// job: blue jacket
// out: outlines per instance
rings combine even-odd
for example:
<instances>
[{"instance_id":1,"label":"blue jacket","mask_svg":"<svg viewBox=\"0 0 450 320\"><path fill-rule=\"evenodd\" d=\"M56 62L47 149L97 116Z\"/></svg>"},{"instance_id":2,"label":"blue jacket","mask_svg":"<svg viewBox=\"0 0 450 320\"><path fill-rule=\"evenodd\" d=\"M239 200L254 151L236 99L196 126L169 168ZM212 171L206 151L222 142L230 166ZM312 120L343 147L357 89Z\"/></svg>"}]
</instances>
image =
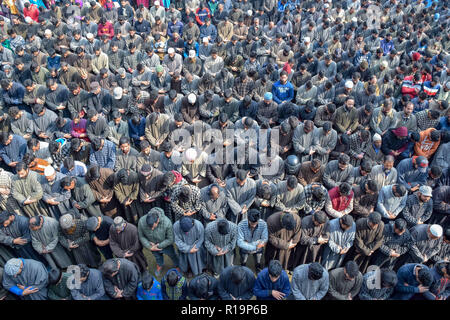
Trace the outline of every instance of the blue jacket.
<instances>
[{"instance_id":1,"label":"blue jacket","mask_svg":"<svg viewBox=\"0 0 450 320\"><path fill-rule=\"evenodd\" d=\"M173 33L178 33L181 39L182 36L183 28L183 23L179 21L178 21L174 24L171 20L168 24L167 32L168 36L172 38L173 37Z\"/></svg>"},{"instance_id":2,"label":"blue jacket","mask_svg":"<svg viewBox=\"0 0 450 320\"><path fill-rule=\"evenodd\" d=\"M61 60L60 56L56 55L56 56L52 58L53 57L48 57L47 60L47 67L50 71L51 68L56 68L54 69L59 70L60 68L60 60Z\"/></svg>"},{"instance_id":3,"label":"blue jacket","mask_svg":"<svg viewBox=\"0 0 450 320\"><path fill-rule=\"evenodd\" d=\"M410 263L402 266L397 272L397 276L398 280L397 284L395 288L395 294L393 299L404 300L409 300L414 294L419 293L419 288L417 287L421 284L417 280L414 271L417 266L420 266L425 269L430 270L427 266L420 264ZM405 287L405 283L409 285Z\"/></svg>"},{"instance_id":4,"label":"blue jacket","mask_svg":"<svg viewBox=\"0 0 450 320\"><path fill-rule=\"evenodd\" d=\"M397 167L397 182L403 184L409 192L414 185L425 185L428 177L428 170L424 173L419 172L419 170L414 168L413 161L414 158L409 158L401 160Z\"/></svg>"},{"instance_id":5,"label":"blue jacket","mask_svg":"<svg viewBox=\"0 0 450 320\"><path fill-rule=\"evenodd\" d=\"M280 104L283 102L287 101L291 101L294 97L294 88L292 84L288 80L284 85L279 81L278 81L273 84L272 89L273 99L276 103Z\"/></svg>"},{"instance_id":6,"label":"blue jacket","mask_svg":"<svg viewBox=\"0 0 450 320\"><path fill-rule=\"evenodd\" d=\"M383 48L383 55L387 55L393 48L394 50L394 44L392 40L388 42L386 41L388 40L384 39L380 41L380 46L382 50Z\"/></svg>"},{"instance_id":7,"label":"blue jacket","mask_svg":"<svg viewBox=\"0 0 450 320\"><path fill-rule=\"evenodd\" d=\"M13 82L11 89L7 91L2 89L1 97L6 104L9 105L13 105L17 106L22 104L24 95L25 93L25 87L21 84L17 82Z\"/></svg>"},{"instance_id":8,"label":"blue jacket","mask_svg":"<svg viewBox=\"0 0 450 320\"><path fill-rule=\"evenodd\" d=\"M139 142L140 137L145 135L145 126L146 124L145 117L140 116L140 122L138 125L134 125L130 118L128 121L128 126L130 139L131 137L135 143Z\"/></svg>"},{"instance_id":9,"label":"blue jacket","mask_svg":"<svg viewBox=\"0 0 450 320\"><path fill-rule=\"evenodd\" d=\"M211 37L210 42L210 43L214 43L216 40L217 34L217 30L215 26L211 24L208 26L206 26L206 24L200 27L200 36L201 40L203 37Z\"/></svg>"},{"instance_id":10,"label":"blue jacket","mask_svg":"<svg viewBox=\"0 0 450 320\"><path fill-rule=\"evenodd\" d=\"M0 144L0 156L8 166L11 162L20 162L25 154L27 150L27 144L26 140L22 137L14 134L11 143L7 145Z\"/></svg>"},{"instance_id":11,"label":"blue jacket","mask_svg":"<svg viewBox=\"0 0 450 320\"><path fill-rule=\"evenodd\" d=\"M280 276L276 282L272 282L269 275L268 268L265 268L259 273L255 282L254 293L258 300L276 300L272 295L271 291L274 290L284 293L286 298L290 294L291 290L291 284L290 286L289 278L285 270L283 270Z\"/></svg>"},{"instance_id":12,"label":"blue jacket","mask_svg":"<svg viewBox=\"0 0 450 320\"><path fill-rule=\"evenodd\" d=\"M438 125L437 124L436 129L441 130L449 131L450 129L450 122L448 121L446 116L441 116L443 117L440 117Z\"/></svg>"},{"instance_id":13,"label":"blue jacket","mask_svg":"<svg viewBox=\"0 0 450 320\"><path fill-rule=\"evenodd\" d=\"M139 282L137 289L137 293L136 295L138 300L163 300L161 285L157 280L157 279L153 277L153 284L150 290L144 290L142 286L142 282Z\"/></svg>"}]
</instances>

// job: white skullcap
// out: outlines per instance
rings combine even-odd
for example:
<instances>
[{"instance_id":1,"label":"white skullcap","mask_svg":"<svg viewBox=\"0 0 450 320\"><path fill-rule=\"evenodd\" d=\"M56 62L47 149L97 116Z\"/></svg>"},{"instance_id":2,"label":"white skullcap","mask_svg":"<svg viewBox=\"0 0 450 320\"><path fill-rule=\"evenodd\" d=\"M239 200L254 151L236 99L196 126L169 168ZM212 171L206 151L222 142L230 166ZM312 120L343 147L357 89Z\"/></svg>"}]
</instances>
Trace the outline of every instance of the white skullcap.
<instances>
[{"instance_id":1,"label":"white skullcap","mask_svg":"<svg viewBox=\"0 0 450 320\"><path fill-rule=\"evenodd\" d=\"M310 37L305 37L304 40L304 42L310 42Z\"/></svg>"},{"instance_id":2,"label":"white skullcap","mask_svg":"<svg viewBox=\"0 0 450 320\"><path fill-rule=\"evenodd\" d=\"M384 68L387 68L388 66L388 62L386 61L382 61L381 64Z\"/></svg>"},{"instance_id":3,"label":"white skullcap","mask_svg":"<svg viewBox=\"0 0 450 320\"><path fill-rule=\"evenodd\" d=\"M27 23L31 23L33 21L31 17L27 16L26 18L25 16L25 22Z\"/></svg>"},{"instance_id":4,"label":"white skullcap","mask_svg":"<svg viewBox=\"0 0 450 320\"><path fill-rule=\"evenodd\" d=\"M175 53L175 52L174 48L169 48L168 51L169 54Z\"/></svg>"},{"instance_id":5,"label":"white skullcap","mask_svg":"<svg viewBox=\"0 0 450 320\"><path fill-rule=\"evenodd\" d=\"M91 33L87 33L86 36L86 38L92 38L95 36Z\"/></svg>"},{"instance_id":6,"label":"white skullcap","mask_svg":"<svg viewBox=\"0 0 450 320\"><path fill-rule=\"evenodd\" d=\"M51 36L52 32L50 29L46 29L44 32L44 34L50 34Z\"/></svg>"},{"instance_id":7,"label":"white skullcap","mask_svg":"<svg viewBox=\"0 0 450 320\"><path fill-rule=\"evenodd\" d=\"M345 87L347 88L351 88L349 89L353 88L354 85L352 81L351 80L347 80L345 83Z\"/></svg>"},{"instance_id":8,"label":"white skullcap","mask_svg":"<svg viewBox=\"0 0 450 320\"><path fill-rule=\"evenodd\" d=\"M193 58L197 55L196 54L195 50L189 50L189 58Z\"/></svg>"},{"instance_id":9,"label":"white skullcap","mask_svg":"<svg viewBox=\"0 0 450 320\"><path fill-rule=\"evenodd\" d=\"M443 227L437 224L432 224L430 228L430 233L434 236L439 238L441 237L443 233Z\"/></svg>"},{"instance_id":10,"label":"white skullcap","mask_svg":"<svg viewBox=\"0 0 450 320\"><path fill-rule=\"evenodd\" d=\"M381 136L377 133L375 135L374 133L373 140L374 141L382 141L382 140Z\"/></svg>"},{"instance_id":11,"label":"white skullcap","mask_svg":"<svg viewBox=\"0 0 450 320\"><path fill-rule=\"evenodd\" d=\"M190 149L187 149L185 154L188 161L192 161L196 159L197 155L197 151L193 148L188 148Z\"/></svg>"},{"instance_id":12,"label":"white skullcap","mask_svg":"<svg viewBox=\"0 0 450 320\"><path fill-rule=\"evenodd\" d=\"M44 176L48 177L49 176L53 175L55 173L55 169L51 166L50 165L46 167L45 166L44 172Z\"/></svg>"},{"instance_id":13,"label":"white skullcap","mask_svg":"<svg viewBox=\"0 0 450 320\"><path fill-rule=\"evenodd\" d=\"M253 13L252 10L248 10L247 13L247 15L252 16Z\"/></svg>"},{"instance_id":14,"label":"white skullcap","mask_svg":"<svg viewBox=\"0 0 450 320\"><path fill-rule=\"evenodd\" d=\"M188 101L190 104L194 104L196 101L196 95L194 93L190 93L188 96Z\"/></svg>"},{"instance_id":15,"label":"white skullcap","mask_svg":"<svg viewBox=\"0 0 450 320\"><path fill-rule=\"evenodd\" d=\"M154 5L160 5L160 2L158 1L154 1Z\"/></svg>"},{"instance_id":16,"label":"white skullcap","mask_svg":"<svg viewBox=\"0 0 450 320\"><path fill-rule=\"evenodd\" d=\"M355 17L354 16L351 20L351 21L356 23L357 22L357 18Z\"/></svg>"},{"instance_id":17,"label":"white skullcap","mask_svg":"<svg viewBox=\"0 0 450 320\"><path fill-rule=\"evenodd\" d=\"M203 42L208 42L209 41L208 37L203 37Z\"/></svg>"}]
</instances>

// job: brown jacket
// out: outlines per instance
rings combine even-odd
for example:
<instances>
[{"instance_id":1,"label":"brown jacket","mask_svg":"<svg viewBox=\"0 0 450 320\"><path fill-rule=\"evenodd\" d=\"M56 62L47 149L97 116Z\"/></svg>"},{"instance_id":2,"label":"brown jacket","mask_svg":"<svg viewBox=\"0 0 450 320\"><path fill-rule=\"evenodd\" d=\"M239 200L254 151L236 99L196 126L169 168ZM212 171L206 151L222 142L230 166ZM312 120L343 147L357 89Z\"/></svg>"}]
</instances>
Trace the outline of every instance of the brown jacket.
<instances>
[{"instance_id":1,"label":"brown jacket","mask_svg":"<svg viewBox=\"0 0 450 320\"><path fill-rule=\"evenodd\" d=\"M287 213L281 212L277 212L268 217L267 222L268 231L269 237L268 245L266 249L266 262L267 258L272 259L276 257L278 252L278 259L281 263L284 269L287 269L287 266L292 249L289 249L289 243L292 239L293 244L297 244L300 240L301 236L301 220L299 216L294 214L293 216L296 222L296 227L292 230L287 230L281 226L281 221L282 217Z\"/></svg>"}]
</instances>

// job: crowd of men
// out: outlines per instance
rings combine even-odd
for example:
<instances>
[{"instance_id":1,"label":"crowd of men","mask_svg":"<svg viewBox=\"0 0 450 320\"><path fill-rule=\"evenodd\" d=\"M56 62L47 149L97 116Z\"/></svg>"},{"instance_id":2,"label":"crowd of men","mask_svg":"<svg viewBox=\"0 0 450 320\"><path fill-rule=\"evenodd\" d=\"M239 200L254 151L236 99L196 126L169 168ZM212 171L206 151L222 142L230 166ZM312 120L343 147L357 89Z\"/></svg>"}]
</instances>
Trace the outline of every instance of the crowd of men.
<instances>
[{"instance_id":1,"label":"crowd of men","mask_svg":"<svg viewBox=\"0 0 450 320\"><path fill-rule=\"evenodd\" d=\"M368 300L409 299L446 300L450 293L450 169L450 31L448 2L427 0L213 0L101 1L2 0L0 16L0 279L0 299L64 300L135 299L143 300L226 299Z\"/></svg>"}]
</instances>

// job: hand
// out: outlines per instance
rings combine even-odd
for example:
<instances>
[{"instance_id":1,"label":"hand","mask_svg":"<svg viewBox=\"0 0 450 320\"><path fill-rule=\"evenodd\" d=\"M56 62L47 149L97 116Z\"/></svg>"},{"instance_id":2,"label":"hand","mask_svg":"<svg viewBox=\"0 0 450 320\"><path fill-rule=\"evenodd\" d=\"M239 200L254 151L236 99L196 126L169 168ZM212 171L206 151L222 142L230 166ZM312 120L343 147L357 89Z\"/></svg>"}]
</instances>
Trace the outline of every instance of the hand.
<instances>
[{"instance_id":1,"label":"hand","mask_svg":"<svg viewBox=\"0 0 450 320\"><path fill-rule=\"evenodd\" d=\"M71 243L70 241L69 246L70 249L77 248L79 245L72 242Z\"/></svg>"},{"instance_id":2,"label":"hand","mask_svg":"<svg viewBox=\"0 0 450 320\"><path fill-rule=\"evenodd\" d=\"M297 245L293 243L292 240L289 242L289 249L292 249Z\"/></svg>"},{"instance_id":3,"label":"hand","mask_svg":"<svg viewBox=\"0 0 450 320\"><path fill-rule=\"evenodd\" d=\"M242 212L240 213L245 214L246 213L248 209L247 208L245 204L242 208Z\"/></svg>"},{"instance_id":4,"label":"hand","mask_svg":"<svg viewBox=\"0 0 450 320\"><path fill-rule=\"evenodd\" d=\"M80 205L77 203L75 203L74 206L78 209L82 209Z\"/></svg>"},{"instance_id":5,"label":"hand","mask_svg":"<svg viewBox=\"0 0 450 320\"><path fill-rule=\"evenodd\" d=\"M161 251L163 250L159 248L158 249L157 244L156 244L149 249L152 251Z\"/></svg>"},{"instance_id":6,"label":"hand","mask_svg":"<svg viewBox=\"0 0 450 320\"><path fill-rule=\"evenodd\" d=\"M209 218L209 220L211 220L212 221L217 219L217 216L215 214L211 214Z\"/></svg>"},{"instance_id":7,"label":"hand","mask_svg":"<svg viewBox=\"0 0 450 320\"><path fill-rule=\"evenodd\" d=\"M272 290L272 295L275 299L280 300L284 299L285 295L285 293L274 290Z\"/></svg>"},{"instance_id":8,"label":"hand","mask_svg":"<svg viewBox=\"0 0 450 320\"><path fill-rule=\"evenodd\" d=\"M419 221L418 219L417 224L423 224L423 223L420 219Z\"/></svg>"},{"instance_id":9,"label":"hand","mask_svg":"<svg viewBox=\"0 0 450 320\"><path fill-rule=\"evenodd\" d=\"M20 245L24 245L29 241L26 239L24 239L20 237L13 240L14 245L15 244Z\"/></svg>"},{"instance_id":10,"label":"hand","mask_svg":"<svg viewBox=\"0 0 450 320\"><path fill-rule=\"evenodd\" d=\"M10 162L9 165L11 167L15 167L16 166L18 162L16 161L14 162Z\"/></svg>"},{"instance_id":11,"label":"hand","mask_svg":"<svg viewBox=\"0 0 450 320\"><path fill-rule=\"evenodd\" d=\"M19 289L23 290L26 288L22 285L18 284L16 285Z\"/></svg>"},{"instance_id":12,"label":"hand","mask_svg":"<svg viewBox=\"0 0 450 320\"><path fill-rule=\"evenodd\" d=\"M352 300L352 297L350 292L348 295L348 300Z\"/></svg>"},{"instance_id":13,"label":"hand","mask_svg":"<svg viewBox=\"0 0 450 320\"><path fill-rule=\"evenodd\" d=\"M417 185L413 187L412 186L411 191L413 191L413 192L419 189L419 185Z\"/></svg>"},{"instance_id":14,"label":"hand","mask_svg":"<svg viewBox=\"0 0 450 320\"><path fill-rule=\"evenodd\" d=\"M328 239L322 238L321 235L318 239L318 243L320 244L324 244L328 242Z\"/></svg>"},{"instance_id":15,"label":"hand","mask_svg":"<svg viewBox=\"0 0 450 320\"><path fill-rule=\"evenodd\" d=\"M130 199L125 202L125 206L127 206L132 205L130 204L134 201L131 199Z\"/></svg>"},{"instance_id":16,"label":"hand","mask_svg":"<svg viewBox=\"0 0 450 320\"><path fill-rule=\"evenodd\" d=\"M30 286L23 290L23 291L22 295L24 296L32 294L37 292L40 290L36 287L32 287Z\"/></svg>"},{"instance_id":17,"label":"hand","mask_svg":"<svg viewBox=\"0 0 450 320\"><path fill-rule=\"evenodd\" d=\"M420 293L423 293L429 290L429 287L426 287L422 285L419 285L418 288Z\"/></svg>"},{"instance_id":18,"label":"hand","mask_svg":"<svg viewBox=\"0 0 450 320\"><path fill-rule=\"evenodd\" d=\"M260 249L265 247L266 243L262 242L264 243L260 243L257 245L257 249Z\"/></svg>"},{"instance_id":19,"label":"hand","mask_svg":"<svg viewBox=\"0 0 450 320\"><path fill-rule=\"evenodd\" d=\"M196 253L199 249L195 247L197 246L195 245L191 248L190 253Z\"/></svg>"},{"instance_id":20,"label":"hand","mask_svg":"<svg viewBox=\"0 0 450 320\"><path fill-rule=\"evenodd\" d=\"M349 130L345 132L347 133L345 134L350 135L351 134L351 130Z\"/></svg>"},{"instance_id":21,"label":"hand","mask_svg":"<svg viewBox=\"0 0 450 320\"><path fill-rule=\"evenodd\" d=\"M127 258L133 256L133 253L129 251L125 252L125 253L124 257Z\"/></svg>"}]
</instances>

